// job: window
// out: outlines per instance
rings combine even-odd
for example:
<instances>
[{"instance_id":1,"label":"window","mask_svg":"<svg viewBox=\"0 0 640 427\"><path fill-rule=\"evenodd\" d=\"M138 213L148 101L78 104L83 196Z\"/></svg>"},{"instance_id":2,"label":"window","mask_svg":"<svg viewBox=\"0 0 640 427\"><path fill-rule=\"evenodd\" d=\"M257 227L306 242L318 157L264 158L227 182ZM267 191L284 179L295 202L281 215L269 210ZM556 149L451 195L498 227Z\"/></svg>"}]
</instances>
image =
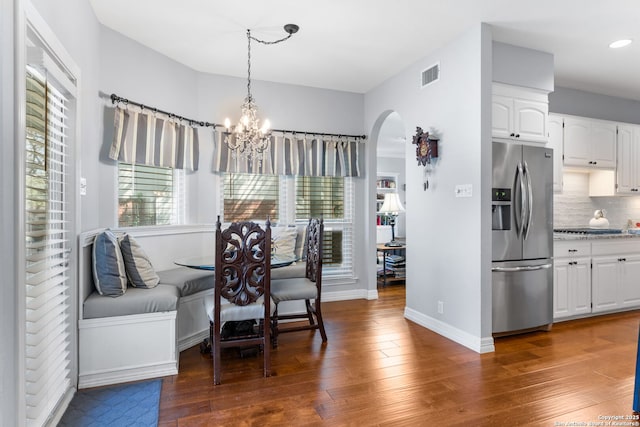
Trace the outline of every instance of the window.
<instances>
[{"instance_id":1,"label":"window","mask_svg":"<svg viewBox=\"0 0 640 427\"><path fill-rule=\"evenodd\" d=\"M25 330L24 343L25 425L45 426L56 406L72 388L72 368L73 350L72 345L73 323L71 307L74 282L73 267L70 260L74 226L73 218L74 204L70 180L73 173L73 149L71 136L74 132L75 84L41 47L30 46L25 75L25 128L23 176L24 181L23 208L25 229L24 234ZM36 45L40 42L29 28L29 42Z\"/></svg>"},{"instance_id":2,"label":"window","mask_svg":"<svg viewBox=\"0 0 640 427\"><path fill-rule=\"evenodd\" d=\"M184 171L169 168L123 163L118 163L118 224L122 227L128 227L178 224L183 223L184 213L183 181Z\"/></svg>"},{"instance_id":3,"label":"window","mask_svg":"<svg viewBox=\"0 0 640 427\"><path fill-rule=\"evenodd\" d=\"M228 222L249 220L264 221L268 217L275 223L290 223L294 222L300 226L306 225L309 218L320 217L324 218L325 230L323 244L323 261L325 275L352 275L352 206L353 202L352 179L340 177L282 176L227 173L224 177L223 206L224 220Z\"/></svg>"}]
</instances>

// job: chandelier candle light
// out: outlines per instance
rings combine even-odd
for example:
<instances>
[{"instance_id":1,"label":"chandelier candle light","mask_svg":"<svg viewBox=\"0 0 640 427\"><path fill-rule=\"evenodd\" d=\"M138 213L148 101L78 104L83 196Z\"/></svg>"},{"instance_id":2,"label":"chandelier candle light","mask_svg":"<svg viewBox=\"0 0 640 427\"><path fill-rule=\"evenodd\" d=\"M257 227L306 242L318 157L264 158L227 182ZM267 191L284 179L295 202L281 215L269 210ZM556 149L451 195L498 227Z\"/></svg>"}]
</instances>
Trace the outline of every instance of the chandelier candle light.
<instances>
[{"instance_id":1,"label":"chandelier candle light","mask_svg":"<svg viewBox=\"0 0 640 427\"><path fill-rule=\"evenodd\" d=\"M257 106L251 93L251 41L253 40L263 44L276 44L284 41L288 39L300 29L296 24L288 24L283 27L288 36L275 41L264 41L251 36L251 31L247 29L248 50L247 95L241 107L242 115L238 124L232 127L231 122L229 118L225 119L224 142L232 152L232 156L235 157L239 154L243 158L261 163L264 151L269 147L271 133L269 120L265 119L261 127L258 115Z\"/></svg>"}]
</instances>

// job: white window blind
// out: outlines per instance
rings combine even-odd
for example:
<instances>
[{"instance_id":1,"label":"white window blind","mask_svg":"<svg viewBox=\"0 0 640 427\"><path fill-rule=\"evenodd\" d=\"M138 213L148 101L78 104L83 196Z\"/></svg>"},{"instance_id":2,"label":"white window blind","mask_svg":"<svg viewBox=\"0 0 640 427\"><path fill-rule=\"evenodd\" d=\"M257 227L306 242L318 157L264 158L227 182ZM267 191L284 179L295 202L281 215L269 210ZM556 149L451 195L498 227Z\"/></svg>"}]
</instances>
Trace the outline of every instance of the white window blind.
<instances>
[{"instance_id":1,"label":"white window blind","mask_svg":"<svg viewBox=\"0 0 640 427\"><path fill-rule=\"evenodd\" d=\"M295 213L296 222L306 223L309 218L323 218L324 222L323 251L323 272L327 275L348 275L352 273L353 265L352 243L353 237L352 215L353 207L352 179L339 177L296 176L295 181L296 196Z\"/></svg>"},{"instance_id":2,"label":"white window blind","mask_svg":"<svg viewBox=\"0 0 640 427\"><path fill-rule=\"evenodd\" d=\"M269 218L271 222L278 223L279 215L279 208L281 200L279 177L274 175L266 175L231 173L226 173L224 177L223 208L225 222L252 221L265 220Z\"/></svg>"},{"instance_id":3,"label":"white window blind","mask_svg":"<svg viewBox=\"0 0 640 427\"><path fill-rule=\"evenodd\" d=\"M70 248L69 212L71 208L66 196L70 161L67 142L68 129L67 111L68 99L52 84L46 80L46 73L27 66L26 80L25 202L26 314L25 384L27 425L41 426L45 424L52 411L71 386L70 371L71 355L70 340L70 292L68 256Z\"/></svg>"},{"instance_id":4,"label":"white window blind","mask_svg":"<svg viewBox=\"0 0 640 427\"><path fill-rule=\"evenodd\" d=\"M119 162L118 167L118 224L122 227L179 224L183 222L184 216L184 171L161 167L125 163Z\"/></svg>"},{"instance_id":5,"label":"white window blind","mask_svg":"<svg viewBox=\"0 0 640 427\"><path fill-rule=\"evenodd\" d=\"M353 272L353 189L352 178L346 177L297 176L294 178L282 176L232 173L225 173L223 183L224 187L222 202L225 222L250 220L262 221L269 217L273 223L287 223L295 221L300 226L306 225L310 217L323 218L325 226L323 245L323 272L327 275L341 275L351 276Z\"/></svg>"}]
</instances>

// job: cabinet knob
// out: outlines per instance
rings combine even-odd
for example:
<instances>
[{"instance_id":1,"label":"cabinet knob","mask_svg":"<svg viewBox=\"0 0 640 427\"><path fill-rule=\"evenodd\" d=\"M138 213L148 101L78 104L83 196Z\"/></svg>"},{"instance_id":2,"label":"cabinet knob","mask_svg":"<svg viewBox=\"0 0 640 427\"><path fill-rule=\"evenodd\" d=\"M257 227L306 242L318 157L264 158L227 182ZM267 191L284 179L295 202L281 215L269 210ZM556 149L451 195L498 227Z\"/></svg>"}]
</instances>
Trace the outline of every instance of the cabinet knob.
<instances>
[{"instance_id":1,"label":"cabinet knob","mask_svg":"<svg viewBox=\"0 0 640 427\"><path fill-rule=\"evenodd\" d=\"M597 161L593 161L593 164L596 165L597 163Z\"/></svg>"},{"instance_id":2,"label":"cabinet knob","mask_svg":"<svg viewBox=\"0 0 640 427\"><path fill-rule=\"evenodd\" d=\"M510 137L514 137L515 135L516 134L512 133L511 132Z\"/></svg>"},{"instance_id":3,"label":"cabinet knob","mask_svg":"<svg viewBox=\"0 0 640 427\"><path fill-rule=\"evenodd\" d=\"M593 164L594 162L593 161L589 161L588 164Z\"/></svg>"},{"instance_id":4,"label":"cabinet knob","mask_svg":"<svg viewBox=\"0 0 640 427\"><path fill-rule=\"evenodd\" d=\"M518 138L521 136L518 134L516 134L515 137Z\"/></svg>"}]
</instances>

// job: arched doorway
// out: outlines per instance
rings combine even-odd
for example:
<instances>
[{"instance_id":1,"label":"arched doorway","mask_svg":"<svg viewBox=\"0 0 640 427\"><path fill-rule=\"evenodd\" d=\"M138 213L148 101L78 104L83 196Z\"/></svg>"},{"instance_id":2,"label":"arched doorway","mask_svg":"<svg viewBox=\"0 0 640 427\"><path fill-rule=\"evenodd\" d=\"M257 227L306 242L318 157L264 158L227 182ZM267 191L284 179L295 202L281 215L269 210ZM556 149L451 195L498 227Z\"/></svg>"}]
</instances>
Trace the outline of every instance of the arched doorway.
<instances>
[{"instance_id":1,"label":"arched doorway","mask_svg":"<svg viewBox=\"0 0 640 427\"><path fill-rule=\"evenodd\" d=\"M372 168L371 179L375 181L375 192L372 196L375 200L374 211L371 218L375 218L375 245L389 242L392 238L392 228L388 217L378 212L387 193L396 193L401 203L406 206L406 184L405 162L407 146L406 126L400 115L396 111L389 110L382 113L376 121L371 134L371 140L374 144L372 148L375 168ZM395 220L394 233L397 240L403 241L406 236L406 230L404 214L400 214ZM378 278L382 259L376 259L374 277ZM378 280L372 286L374 290L378 288ZM398 272L398 278L403 277L403 272ZM404 280L396 280L395 283L404 283Z\"/></svg>"}]
</instances>

